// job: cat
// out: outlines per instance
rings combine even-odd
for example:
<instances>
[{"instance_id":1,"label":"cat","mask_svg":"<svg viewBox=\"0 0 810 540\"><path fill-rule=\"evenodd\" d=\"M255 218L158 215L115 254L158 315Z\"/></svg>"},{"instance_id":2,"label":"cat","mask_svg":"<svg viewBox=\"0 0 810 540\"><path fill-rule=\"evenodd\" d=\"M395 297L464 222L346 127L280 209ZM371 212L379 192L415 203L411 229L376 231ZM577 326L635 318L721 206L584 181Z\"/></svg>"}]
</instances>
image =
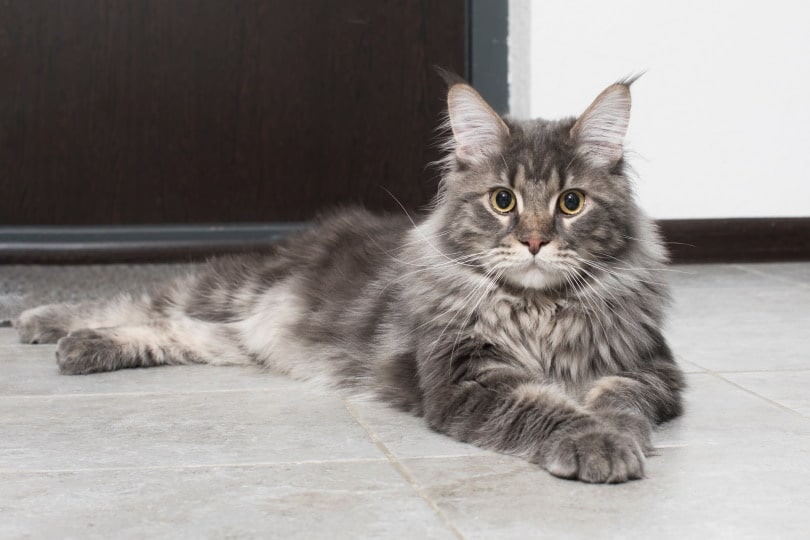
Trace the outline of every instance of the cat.
<instances>
[{"instance_id":1,"label":"cat","mask_svg":"<svg viewBox=\"0 0 810 540\"><path fill-rule=\"evenodd\" d=\"M301 379L313 379L359 392L372 392L384 402L423 417L429 426L460 441L525 458L557 476L595 483L617 483L643 477L652 426L681 415L684 379L660 330L669 295L662 276L668 257L654 225L635 204L623 145L631 111L631 79L608 86L578 118L522 121L498 115L471 86L455 80L448 88L448 140L438 193L425 215L413 221L408 215L378 215L356 208L323 215L314 227L279 241L268 254L216 258L196 273L181 278L145 296L124 295L99 303L45 305L23 312L14 324L23 343L57 343L56 356L61 373L78 374L175 364L258 365Z\"/></svg>"}]
</instances>

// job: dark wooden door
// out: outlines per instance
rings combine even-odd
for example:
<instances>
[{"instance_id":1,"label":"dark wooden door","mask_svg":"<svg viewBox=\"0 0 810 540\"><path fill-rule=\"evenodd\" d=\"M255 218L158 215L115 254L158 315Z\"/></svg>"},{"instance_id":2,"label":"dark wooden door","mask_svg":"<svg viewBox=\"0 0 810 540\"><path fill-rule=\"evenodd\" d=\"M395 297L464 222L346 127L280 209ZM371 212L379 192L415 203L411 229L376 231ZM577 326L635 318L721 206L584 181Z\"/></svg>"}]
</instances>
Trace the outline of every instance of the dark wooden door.
<instances>
[{"instance_id":1,"label":"dark wooden door","mask_svg":"<svg viewBox=\"0 0 810 540\"><path fill-rule=\"evenodd\" d=\"M444 100L443 84L432 68L436 65L465 73L465 0L294 0L12 0L0 2L0 186L0 225L60 225L269 222L307 220L324 206L359 202L373 208L396 208L387 188L409 208L423 204L435 189L435 172L425 165L437 157L433 143Z\"/></svg>"}]
</instances>

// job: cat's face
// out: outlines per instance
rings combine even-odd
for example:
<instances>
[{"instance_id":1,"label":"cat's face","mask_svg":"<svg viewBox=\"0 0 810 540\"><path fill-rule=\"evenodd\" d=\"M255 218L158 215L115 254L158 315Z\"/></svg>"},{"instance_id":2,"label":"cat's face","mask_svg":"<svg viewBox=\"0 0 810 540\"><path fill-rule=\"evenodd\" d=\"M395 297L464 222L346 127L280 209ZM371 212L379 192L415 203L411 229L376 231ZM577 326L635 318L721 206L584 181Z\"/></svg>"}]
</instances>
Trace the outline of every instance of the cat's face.
<instances>
[{"instance_id":1,"label":"cat's face","mask_svg":"<svg viewBox=\"0 0 810 540\"><path fill-rule=\"evenodd\" d=\"M602 267L611 266L628 243L635 209L630 185L624 173L622 146L629 116L630 98L627 84L617 84L607 89L581 117L554 122L541 120L517 121L499 118L469 86L457 85L450 89L449 110L454 139L451 169L444 182L442 200L446 218L445 244L453 257L464 257L464 263L479 265L481 270L519 287L535 289L551 288L567 282L573 285Z\"/></svg>"}]
</instances>

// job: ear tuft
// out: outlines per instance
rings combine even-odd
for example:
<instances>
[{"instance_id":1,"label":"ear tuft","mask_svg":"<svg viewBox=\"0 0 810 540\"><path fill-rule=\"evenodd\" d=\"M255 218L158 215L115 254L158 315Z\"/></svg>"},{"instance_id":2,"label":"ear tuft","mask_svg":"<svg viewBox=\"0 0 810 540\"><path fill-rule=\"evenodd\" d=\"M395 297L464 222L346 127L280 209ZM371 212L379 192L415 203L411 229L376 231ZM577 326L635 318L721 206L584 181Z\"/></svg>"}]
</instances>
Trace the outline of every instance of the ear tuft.
<instances>
[{"instance_id":1,"label":"ear tuft","mask_svg":"<svg viewBox=\"0 0 810 540\"><path fill-rule=\"evenodd\" d=\"M629 123L631 104L631 98L628 81L612 85L603 91L577 120L571 131L571 135L577 146L577 153L586 161L594 167L612 167L622 158L624 140Z\"/></svg>"},{"instance_id":2,"label":"ear tuft","mask_svg":"<svg viewBox=\"0 0 810 540\"><path fill-rule=\"evenodd\" d=\"M509 134L509 129L500 117L473 88L465 84L455 84L448 90L448 108L449 120L454 139L454 150L457 159L466 163L473 164L481 163L501 150L504 140Z\"/></svg>"}]
</instances>

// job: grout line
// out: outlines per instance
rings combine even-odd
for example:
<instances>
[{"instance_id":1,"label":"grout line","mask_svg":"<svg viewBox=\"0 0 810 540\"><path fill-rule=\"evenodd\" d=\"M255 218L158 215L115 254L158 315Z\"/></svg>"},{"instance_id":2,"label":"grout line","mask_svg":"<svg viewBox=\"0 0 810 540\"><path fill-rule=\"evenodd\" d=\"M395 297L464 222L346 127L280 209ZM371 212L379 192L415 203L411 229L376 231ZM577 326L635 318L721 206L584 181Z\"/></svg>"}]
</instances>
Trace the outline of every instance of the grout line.
<instances>
[{"instance_id":1,"label":"grout line","mask_svg":"<svg viewBox=\"0 0 810 540\"><path fill-rule=\"evenodd\" d=\"M760 277L764 277L771 280L775 279L783 283L805 287L810 287L809 283L782 275L768 273L752 267L750 265L734 264L732 266L745 272Z\"/></svg>"},{"instance_id":2,"label":"grout line","mask_svg":"<svg viewBox=\"0 0 810 540\"><path fill-rule=\"evenodd\" d=\"M774 373L778 374L787 373L797 373L806 372L810 371L810 368L785 368L781 369L759 370L752 369L744 370L717 370L713 372L719 374L753 374Z\"/></svg>"},{"instance_id":3,"label":"grout line","mask_svg":"<svg viewBox=\"0 0 810 540\"><path fill-rule=\"evenodd\" d=\"M386 457L391 464L395 469L414 490L420 498L422 498L441 520L454 534L459 539L463 540L464 538L460 531L455 527L448 517L428 495L424 491L418 482L408 470L376 435L371 428L360 416L351 404L342 399L344 405L352 417L360 424L377 447Z\"/></svg>"},{"instance_id":4,"label":"grout line","mask_svg":"<svg viewBox=\"0 0 810 540\"><path fill-rule=\"evenodd\" d=\"M803 418L807 418L805 415L795 410L769 398L758 393L724 377L720 373L709 370L706 372L717 378L751 395L759 398L779 408L790 412Z\"/></svg>"},{"instance_id":5,"label":"grout line","mask_svg":"<svg viewBox=\"0 0 810 540\"><path fill-rule=\"evenodd\" d=\"M675 353L675 357L677 361L694 366L703 371L689 371L683 370L685 374L700 374L704 373L715 374L733 374L756 373L782 373L803 372L810 371L810 367L806 368L787 368L767 369L723 370L719 370L708 368L692 360L687 360L679 353ZM680 366L684 368L689 366Z\"/></svg>"},{"instance_id":6,"label":"grout line","mask_svg":"<svg viewBox=\"0 0 810 540\"><path fill-rule=\"evenodd\" d=\"M673 355L677 363L682 370L682 371L686 372L686 369L691 368L702 370L704 369L697 364L685 358L678 352L673 352Z\"/></svg>"},{"instance_id":7,"label":"grout line","mask_svg":"<svg viewBox=\"0 0 810 540\"><path fill-rule=\"evenodd\" d=\"M492 452L493 453L454 454L432 455L425 455L405 457L401 458L401 461L434 460L449 459L487 458L494 458L508 456L507 454L500 454Z\"/></svg>"},{"instance_id":8,"label":"grout line","mask_svg":"<svg viewBox=\"0 0 810 540\"><path fill-rule=\"evenodd\" d=\"M0 400L11 399L45 399L54 398L58 399L67 398L122 397L134 397L161 396L212 394L222 394L246 392L271 391L278 391L280 388L268 387L249 387L245 388L220 389L200 390L183 390L171 389L150 391L134 392L110 392L88 393L56 394L13 394L0 396Z\"/></svg>"},{"instance_id":9,"label":"grout line","mask_svg":"<svg viewBox=\"0 0 810 540\"><path fill-rule=\"evenodd\" d=\"M0 468L0 474L41 474L64 473L109 472L142 471L183 470L213 469L218 468L243 468L297 466L302 465L333 464L372 463L381 463L387 461L382 458L358 458L354 459L310 460L268 462L221 463L186 465L133 466L76 468L58 469L18 469Z\"/></svg>"},{"instance_id":10,"label":"grout line","mask_svg":"<svg viewBox=\"0 0 810 540\"><path fill-rule=\"evenodd\" d=\"M705 367L694 361L684 359L679 353L675 353L675 359L684 364L690 364L702 371L689 371L682 369L685 374L701 374L706 373L719 375L726 374L739 374L754 373L758 374L767 373L786 373L805 372L810 371L810 367L798 368L755 369L731 370L722 369L718 370ZM681 368L688 368L689 366L685 365Z\"/></svg>"}]
</instances>

